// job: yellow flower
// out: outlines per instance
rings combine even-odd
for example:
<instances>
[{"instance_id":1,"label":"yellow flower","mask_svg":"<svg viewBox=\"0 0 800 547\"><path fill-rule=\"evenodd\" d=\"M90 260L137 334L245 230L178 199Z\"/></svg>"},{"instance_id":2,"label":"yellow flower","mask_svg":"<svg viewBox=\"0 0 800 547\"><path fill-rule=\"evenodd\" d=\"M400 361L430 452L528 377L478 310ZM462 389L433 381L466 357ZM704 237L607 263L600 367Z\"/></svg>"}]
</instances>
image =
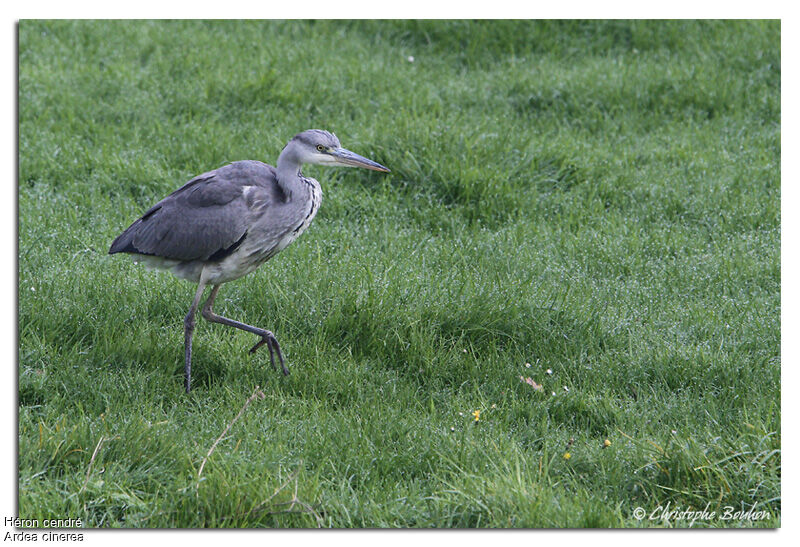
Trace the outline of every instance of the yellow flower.
<instances>
[{"instance_id":1,"label":"yellow flower","mask_svg":"<svg viewBox=\"0 0 800 547\"><path fill-rule=\"evenodd\" d=\"M605 439L604 443L604 447L609 447L611 445L611 441L609 439Z\"/></svg>"},{"instance_id":2,"label":"yellow flower","mask_svg":"<svg viewBox=\"0 0 800 547\"><path fill-rule=\"evenodd\" d=\"M474 416L475 420L475 422L479 421L480 414L480 410L476 410L471 414Z\"/></svg>"},{"instance_id":3,"label":"yellow flower","mask_svg":"<svg viewBox=\"0 0 800 547\"><path fill-rule=\"evenodd\" d=\"M565 460L569 460L571 458L571 454L568 452L566 452L563 456L563 457Z\"/></svg>"}]
</instances>

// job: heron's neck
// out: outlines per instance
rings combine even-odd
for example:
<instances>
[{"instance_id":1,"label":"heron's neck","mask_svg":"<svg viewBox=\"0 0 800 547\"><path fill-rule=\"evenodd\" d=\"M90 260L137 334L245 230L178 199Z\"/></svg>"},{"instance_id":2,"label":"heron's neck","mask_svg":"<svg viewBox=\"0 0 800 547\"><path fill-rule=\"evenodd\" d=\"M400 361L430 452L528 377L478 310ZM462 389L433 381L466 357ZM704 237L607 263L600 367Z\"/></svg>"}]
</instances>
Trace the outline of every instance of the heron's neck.
<instances>
[{"instance_id":1,"label":"heron's neck","mask_svg":"<svg viewBox=\"0 0 800 547\"><path fill-rule=\"evenodd\" d=\"M278 158L277 167L277 181L282 190L290 201L292 196L301 185L301 164L296 155L287 152L286 148Z\"/></svg>"}]
</instances>

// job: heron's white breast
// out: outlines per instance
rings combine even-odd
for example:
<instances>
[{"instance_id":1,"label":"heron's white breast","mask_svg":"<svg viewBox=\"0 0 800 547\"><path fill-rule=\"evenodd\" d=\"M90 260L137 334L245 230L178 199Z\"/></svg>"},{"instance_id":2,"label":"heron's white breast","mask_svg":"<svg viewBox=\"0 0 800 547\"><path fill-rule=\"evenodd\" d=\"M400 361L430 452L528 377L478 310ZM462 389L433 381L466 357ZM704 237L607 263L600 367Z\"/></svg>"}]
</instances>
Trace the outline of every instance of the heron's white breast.
<instances>
[{"instance_id":1,"label":"heron's white breast","mask_svg":"<svg viewBox=\"0 0 800 547\"><path fill-rule=\"evenodd\" d=\"M321 203L322 193L319 185L314 179L306 179L310 192L310 204L305 216L299 224L292 230L283 236L278 243L276 253L284 249L301 235L308 227L316 215Z\"/></svg>"}]
</instances>

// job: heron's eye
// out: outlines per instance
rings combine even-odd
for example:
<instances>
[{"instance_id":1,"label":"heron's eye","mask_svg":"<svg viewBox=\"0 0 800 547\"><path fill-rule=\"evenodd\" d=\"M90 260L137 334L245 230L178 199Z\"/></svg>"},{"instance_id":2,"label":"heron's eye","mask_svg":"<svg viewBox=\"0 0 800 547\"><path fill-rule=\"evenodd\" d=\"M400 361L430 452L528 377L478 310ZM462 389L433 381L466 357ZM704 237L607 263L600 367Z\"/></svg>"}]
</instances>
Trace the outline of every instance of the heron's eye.
<instances>
[{"instance_id":1,"label":"heron's eye","mask_svg":"<svg viewBox=\"0 0 800 547\"><path fill-rule=\"evenodd\" d=\"M320 144L316 146L316 149L321 152L325 151L325 147L322 145Z\"/></svg>"}]
</instances>

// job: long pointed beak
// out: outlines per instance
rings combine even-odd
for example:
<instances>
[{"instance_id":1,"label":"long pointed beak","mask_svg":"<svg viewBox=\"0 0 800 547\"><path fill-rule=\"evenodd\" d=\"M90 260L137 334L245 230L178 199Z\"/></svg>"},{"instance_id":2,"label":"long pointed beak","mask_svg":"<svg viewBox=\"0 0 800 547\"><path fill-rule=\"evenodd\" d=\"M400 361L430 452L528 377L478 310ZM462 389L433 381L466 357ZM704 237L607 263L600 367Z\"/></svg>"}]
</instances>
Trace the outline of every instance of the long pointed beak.
<instances>
[{"instance_id":1,"label":"long pointed beak","mask_svg":"<svg viewBox=\"0 0 800 547\"><path fill-rule=\"evenodd\" d=\"M357 154L346 149L340 148L329 151L329 152L336 160L335 164L346 166L359 167L382 172L390 172L390 169L378 163Z\"/></svg>"}]
</instances>

